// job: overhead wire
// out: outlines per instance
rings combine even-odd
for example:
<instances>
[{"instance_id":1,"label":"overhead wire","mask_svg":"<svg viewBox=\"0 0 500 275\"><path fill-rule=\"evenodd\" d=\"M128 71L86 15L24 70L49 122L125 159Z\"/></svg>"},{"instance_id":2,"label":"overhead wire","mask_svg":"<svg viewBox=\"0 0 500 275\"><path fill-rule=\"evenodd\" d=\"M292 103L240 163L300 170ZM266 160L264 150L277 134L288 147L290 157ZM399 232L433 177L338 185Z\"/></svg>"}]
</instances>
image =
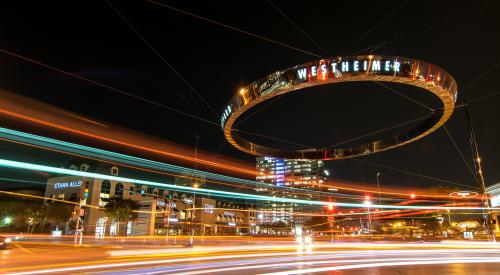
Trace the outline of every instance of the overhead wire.
<instances>
[{"instance_id":1,"label":"overhead wire","mask_svg":"<svg viewBox=\"0 0 500 275\"><path fill-rule=\"evenodd\" d=\"M330 53L322 46L316 41L306 32L297 24L285 13L270 0L267 0L268 3L293 26L305 37L313 43L318 49L324 53L326 57L330 56Z\"/></svg>"},{"instance_id":2,"label":"overhead wire","mask_svg":"<svg viewBox=\"0 0 500 275\"><path fill-rule=\"evenodd\" d=\"M177 76L205 105L209 109L210 109L217 118L220 116L215 110L196 90L179 72L176 68L167 61L159 52L139 31L122 13L107 0L105 0L106 3L131 29L154 53L162 60L162 62L166 64Z\"/></svg>"},{"instance_id":3,"label":"overhead wire","mask_svg":"<svg viewBox=\"0 0 500 275\"><path fill-rule=\"evenodd\" d=\"M432 112L434 112L434 109L433 109L418 101L400 92L395 89L384 84L378 81L373 81L377 84L389 90L406 99L428 110Z\"/></svg>"},{"instance_id":4,"label":"overhead wire","mask_svg":"<svg viewBox=\"0 0 500 275\"><path fill-rule=\"evenodd\" d=\"M91 83L95 85L115 92L124 95L131 97L137 100L145 102L182 115L214 125L219 126L219 123L215 122L209 120L196 115L191 114L186 112L166 105L125 91L91 79L64 70L30 58L21 55L7 50L0 47L0 52L21 59L38 65L61 73L83 81Z\"/></svg>"},{"instance_id":5,"label":"overhead wire","mask_svg":"<svg viewBox=\"0 0 500 275\"><path fill-rule=\"evenodd\" d=\"M370 53L384 46L399 40L401 40L411 35L420 31L427 30L435 27L441 25L451 22L455 20L464 20L465 16L473 13L471 12L476 12L478 9L467 9L462 12L453 14L453 16L446 19L440 19L436 22L431 23L418 27L414 28L411 30L404 32L392 37L391 39L384 40L364 49L360 50L350 54L351 55L355 55L366 52L368 50L370 50ZM482 11L488 8L489 3L484 4L486 5L481 6L478 10ZM489 2L495 2L494 0Z\"/></svg>"},{"instance_id":6,"label":"overhead wire","mask_svg":"<svg viewBox=\"0 0 500 275\"><path fill-rule=\"evenodd\" d=\"M167 5L166 4L151 0L146 0L149 2L169 9L189 16L223 27L235 31L263 40L284 47L303 53L313 56L317 57L322 58L322 56L309 51L298 48L282 42L277 41L267 37L247 31L213 20L208 18L197 15L193 13L182 10L178 8Z\"/></svg>"},{"instance_id":7,"label":"overhead wire","mask_svg":"<svg viewBox=\"0 0 500 275\"><path fill-rule=\"evenodd\" d=\"M367 30L364 34L357 38L354 42L341 52L341 55L345 53L355 46L361 41L370 33L380 26L383 23L405 4L409 1L405 0L400 3L380 20L374 25Z\"/></svg>"},{"instance_id":8,"label":"overhead wire","mask_svg":"<svg viewBox=\"0 0 500 275\"><path fill-rule=\"evenodd\" d=\"M451 181L438 178L429 176L414 172L397 168L391 167L386 165L380 164L370 161L363 160L355 158L350 158L350 160L375 166L395 171L408 174L419 177L427 179L441 182L454 185L470 188L479 189L479 188Z\"/></svg>"},{"instance_id":9,"label":"overhead wire","mask_svg":"<svg viewBox=\"0 0 500 275\"><path fill-rule=\"evenodd\" d=\"M424 116L402 122L388 127L373 131L363 135L345 140L329 146L326 148L331 148L343 144L357 140L383 132L400 127L406 125L410 124L415 122L429 117L433 115L432 114L428 114Z\"/></svg>"},{"instance_id":10,"label":"overhead wire","mask_svg":"<svg viewBox=\"0 0 500 275\"><path fill-rule=\"evenodd\" d=\"M447 135L449 139L452 144L463 161L466 166L473 177L475 179L476 176L466 159L461 150L460 150L453 137L447 128L446 125L443 125L443 128Z\"/></svg>"}]
</instances>

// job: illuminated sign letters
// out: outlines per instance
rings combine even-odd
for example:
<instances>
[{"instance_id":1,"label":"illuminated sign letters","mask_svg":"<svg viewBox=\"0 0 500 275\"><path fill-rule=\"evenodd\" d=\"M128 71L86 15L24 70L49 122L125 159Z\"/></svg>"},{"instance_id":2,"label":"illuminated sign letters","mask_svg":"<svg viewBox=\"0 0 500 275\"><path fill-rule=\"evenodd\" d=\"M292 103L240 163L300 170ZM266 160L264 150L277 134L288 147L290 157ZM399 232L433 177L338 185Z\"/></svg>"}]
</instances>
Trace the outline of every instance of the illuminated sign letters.
<instances>
[{"instance_id":1,"label":"illuminated sign letters","mask_svg":"<svg viewBox=\"0 0 500 275\"><path fill-rule=\"evenodd\" d=\"M204 206L205 212L209 214L213 214L214 212L214 205L209 204L205 204Z\"/></svg>"},{"instance_id":2,"label":"illuminated sign letters","mask_svg":"<svg viewBox=\"0 0 500 275\"><path fill-rule=\"evenodd\" d=\"M332 61L329 66L323 63L319 67L319 72L323 77L329 73L337 73L339 69L343 73L351 73L373 71L378 72L395 73L399 73L401 64L399 61L393 60L347 60L339 63ZM299 79L304 80L310 77L316 77L318 74L318 65L312 65L308 67L304 67L296 69L297 74Z\"/></svg>"},{"instance_id":3,"label":"illuminated sign letters","mask_svg":"<svg viewBox=\"0 0 500 275\"><path fill-rule=\"evenodd\" d=\"M69 181L71 182L67 182L55 183L54 185L54 189L63 189L68 188L81 187L82 185L82 181Z\"/></svg>"}]
</instances>

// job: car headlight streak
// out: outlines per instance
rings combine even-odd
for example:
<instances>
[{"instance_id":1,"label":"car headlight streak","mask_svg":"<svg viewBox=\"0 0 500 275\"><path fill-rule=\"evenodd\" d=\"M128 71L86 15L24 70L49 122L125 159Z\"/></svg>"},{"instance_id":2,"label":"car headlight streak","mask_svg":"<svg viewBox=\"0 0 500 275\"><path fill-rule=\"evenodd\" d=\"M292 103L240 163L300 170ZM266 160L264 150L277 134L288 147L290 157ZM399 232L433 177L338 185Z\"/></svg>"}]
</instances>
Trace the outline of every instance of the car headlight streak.
<instances>
[{"instance_id":1,"label":"car headlight streak","mask_svg":"<svg viewBox=\"0 0 500 275\"><path fill-rule=\"evenodd\" d=\"M54 167L43 165L0 159L0 166L19 169L40 171L52 173L69 175L115 181L128 182L136 184L141 184L161 187L175 190L193 192L199 194L204 194L222 197L228 197L266 201L272 201L290 203L313 205L331 205L331 202L274 197L241 193L201 188L196 188L143 180L116 176L107 175L89 172L80 171ZM452 210L483 210L488 208L478 207L473 208L469 207L418 206L410 205L372 205L373 208L390 209L420 209L443 210L449 209ZM365 207L365 205L361 203L350 203L336 202L335 206L352 207ZM491 210L500 210L500 208L489 208Z\"/></svg>"}]
</instances>

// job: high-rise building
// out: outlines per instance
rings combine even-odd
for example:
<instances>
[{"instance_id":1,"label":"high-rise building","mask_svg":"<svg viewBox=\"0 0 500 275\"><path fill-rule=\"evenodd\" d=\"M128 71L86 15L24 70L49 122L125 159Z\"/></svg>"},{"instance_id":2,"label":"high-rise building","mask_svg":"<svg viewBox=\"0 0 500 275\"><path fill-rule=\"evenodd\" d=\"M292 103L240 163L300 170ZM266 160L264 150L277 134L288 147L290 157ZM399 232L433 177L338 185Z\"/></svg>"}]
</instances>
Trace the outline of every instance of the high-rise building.
<instances>
[{"instance_id":1,"label":"high-rise building","mask_svg":"<svg viewBox=\"0 0 500 275\"><path fill-rule=\"evenodd\" d=\"M256 162L256 166L257 172L256 181L262 183L257 186L257 194L279 197L297 197L297 194L289 192L284 187L289 187L306 189L299 195L301 199L307 199L313 196L305 190L318 191L326 191L324 183L326 176L323 161L319 160L285 159L281 159L268 157L257 157ZM273 228L286 226L290 227L294 224L301 224L307 221L311 217L306 215L293 215L299 213L314 212L318 206L310 206L287 203L265 201L257 202L258 217L257 221L262 231L268 233L274 230L266 230L266 228Z\"/></svg>"}]
</instances>

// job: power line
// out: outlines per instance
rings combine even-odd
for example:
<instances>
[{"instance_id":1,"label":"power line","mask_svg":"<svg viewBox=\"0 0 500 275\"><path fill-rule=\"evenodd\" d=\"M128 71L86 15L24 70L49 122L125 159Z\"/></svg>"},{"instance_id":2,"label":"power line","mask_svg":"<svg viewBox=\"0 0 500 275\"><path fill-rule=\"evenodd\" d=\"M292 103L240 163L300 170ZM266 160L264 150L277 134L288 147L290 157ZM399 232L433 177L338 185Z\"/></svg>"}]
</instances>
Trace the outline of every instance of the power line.
<instances>
[{"instance_id":1,"label":"power line","mask_svg":"<svg viewBox=\"0 0 500 275\"><path fill-rule=\"evenodd\" d=\"M484 72L478 76L472 81L464 88L461 90L462 96L463 97L465 96L465 92L483 78L491 72L496 69L499 64L500 66L500 60L499 60L488 69Z\"/></svg>"},{"instance_id":2,"label":"power line","mask_svg":"<svg viewBox=\"0 0 500 275\"><path fill-rule=\"evenodd\" d=\"M288 16L280 9L270 0L267 0L268 3L281 15L292 25L304 36L308 39L320 50L324 53L325 53L325 57L329 56L330 54L328 51L317 42L309 35L298 25Z\"/></svg>"},{"instance_id":3,"label":"power line","mask_svg":"<svg viewBox=\"0 0 500 275\"><path fill-rule=\"evenodd\" d=\"M219 126L218 122L214 122L198 116L185 112L180 110L146 98L141 97L111 86L81 76L47 64L41 62L18 54L4 49L0 48L0 52L2 52L8 55L30 62L49 69L55 71L59 72L68 76L84 81L91 83L95 85L115 92L124 95L128 96L141 101L149 103L176 113L214 125Z\"/></svg>"},{"instance_id":4,"label":"power line","mask_svg":"<svg viewBox=\"0 0 500 275\"><path fill-rule=\"evenodd\" d=\"M186 79L167 61L153 46L133 25L133 24L124 17L108 0L105 1L108 5L134 32L164 63L180 78L183 82L201 101L214 113L217 118L219 115L209 103L204 99Z\"/></svg>"},{"instance_id":5,"label":"power line","mask_svg":"<svg viewBox=\"0 0 500 275\"><path fill-rule=\"evenodd\" d=\"M211 23L220 26L242 33L262 40L291 49L313 56L320 58L322 58L322 56L311 52L306 50L303 50L285 43L281 42L256 34L231 26L214 20L197 15L177 8L161 3L152 0L148 0L148 2L152 3L189 16Z\"/></svg>"},{"instance_id":6,"label":"power line","mask_svg":"<svg viewBox=\"0 0 500 275\"><path fill-rule=\"evenodd\" d=\"M434 109L431 108L416 100L408 96L407 96L393 88L386 85L378 81L373 81L377 84L391 91L408 100L428 110L432 112L434 112Z\"/></svg>"},{"instance_id":7,"label":"power line","mask_svg":"<svg viewBox=\"0 0 500 275\"><path fill-rule=\"evenodd\" d=\"M461 151L453 138L451 134L447 128L445 124L443 127L443 128L445 131L451 143L452 143L456 150L459 155L475 180L475 176L476 177L469 164Z\"/></svg>"},{"instance_id":8,"label":"power line","mask_svg":"<svg viewBox=\"0 0 500 275\"><path fill-rule=\"evenodd\" d=\"M427 115L410 120L394 125L384 128L375 131L356 137L346 140L340 142L329 146L327 148L335 147L342 144L357 140L383 132L402 126L407 125L412 123L429 117L433 115L431 114L427 114Z\"/></svg>"},{"instance_id":9,"label":"power line","mask_svg":"<svg viewBox=\"0 0 500 275\"><path fill-rule=\"evenodd\" d=\"M457 19L462 21L466 18L465 15L469 15L473 13L471 12L468 14L466 13L470 11L470 8L462 12L455 15L446 19L440 19L439 21L421 26L397 35L392 38L375 44L369 47L351 54L349 55L356 55L364 52L367 50L371 50L370 53L377 49L394 42L405 38L417 32L433 28L443 24L449 23ZM486 5L481 6L478 10L482 11L488 8L489 3L484 4ZM475 12L477 10L472 10ZM495 2L494 1L489 2Z\"/></svg>"},{"instance_id":10,"label":"power line","mask_svg":"<svg viewBox=\"0 0 500 275\"><path fill-rule=\"evenodd\" d=\"M468 100L467 99L467 104L469 104L473 102L479 101L490 97L500 95L500 92L494 92L494 93L482 96ZM456 105L455 109L456 108L460 108L466 106L463 103L462 104Z\"/></svg>"},{"instance_id":11,"label":"power line","mask_svg":"<svg viewBox=\"0 0 500 275\"><path fill-rule=\"evenodd\" d=\"M271 105L276 102L283 97L282 96L282 95L279 96L274 98L265 104L261 107L237 122L236 124L235 122L235 127L241 125L241 124L261 111L262 111L267 108Z\"/></svg>"},{"instance_id":12,"label":"power line","mask_svg":"<svg viewBox=\"0 0 500 275\"><path fill-rule=\"evenodd\" d=\"M373 31L378 27L384 22L405 4L409 0L405 0L398 5L391 11L385 16L376 24L374 25L366 32L355 40L352 44L342 51L341 55L348 51L356 45L362 40L371 32Z\"/></svg>"},{"instance_id":13,"label":"power line","mask_svg":"<svg viewBox=\"0 0 500 275\"><path fill-rule=\"evenodd\" d=\"M424 175L419 173L414 172L401 169L392 167L385 165L379 164L369 161L354 158L350 158L350 160L351 160L371 165L391 170L416 176L432 180L460 186L469 188L473 188L478 189L477 187L474 187L454 182L442 179Z\"/></svg>"}]
</instances>

